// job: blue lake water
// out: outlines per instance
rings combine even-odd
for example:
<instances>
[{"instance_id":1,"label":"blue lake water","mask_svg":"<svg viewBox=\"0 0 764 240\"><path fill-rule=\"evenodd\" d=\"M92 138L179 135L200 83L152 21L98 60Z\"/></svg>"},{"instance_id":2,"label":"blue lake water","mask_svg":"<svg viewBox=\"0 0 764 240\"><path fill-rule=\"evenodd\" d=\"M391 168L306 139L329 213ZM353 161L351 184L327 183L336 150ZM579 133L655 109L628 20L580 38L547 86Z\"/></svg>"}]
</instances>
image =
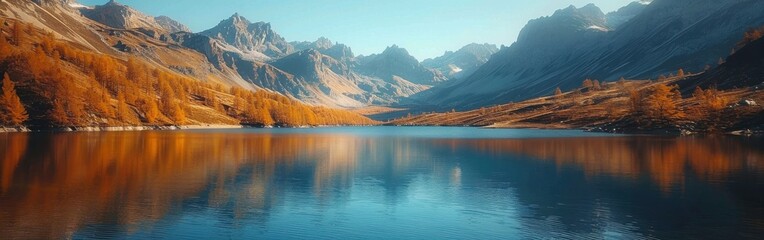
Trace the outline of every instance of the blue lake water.
<instances>
[{"instance_id":1,"label":"blue lake water","mask_svg":"<svg viewBox=\"0 0 764 240\"><path fill-rule=\"evenodd\" d=\"M757 138L731 137L663 137L608 135L578 131L421 127L363 127L355 128L266 129L75 133L0 134L0 239L386 239L526 239L530 238L657 239L691 238L716 239L757 239L764 234L764 140Z\"/></svg>"}]
</instances>

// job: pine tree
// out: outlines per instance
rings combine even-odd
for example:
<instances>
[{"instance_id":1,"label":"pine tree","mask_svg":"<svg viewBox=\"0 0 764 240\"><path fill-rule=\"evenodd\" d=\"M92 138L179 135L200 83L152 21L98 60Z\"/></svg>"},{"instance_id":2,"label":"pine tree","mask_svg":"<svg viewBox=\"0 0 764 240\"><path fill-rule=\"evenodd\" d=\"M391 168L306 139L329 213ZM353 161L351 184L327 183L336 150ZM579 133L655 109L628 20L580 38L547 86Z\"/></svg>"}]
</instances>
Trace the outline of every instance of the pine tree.
<instances>
[{"instance_id":1,"label":"pine tree","mask_svg":"<svg viewBox=\"0 0 764 240\"><path fill-rule=\"evenodd\" d=\"M3 79L2 94L2 106L8 121L14 125L20 125L28 119L28 115L20 99L15 90L15 84L11 80L8 74L5 72Z\"/></svg>"}]
</instances>

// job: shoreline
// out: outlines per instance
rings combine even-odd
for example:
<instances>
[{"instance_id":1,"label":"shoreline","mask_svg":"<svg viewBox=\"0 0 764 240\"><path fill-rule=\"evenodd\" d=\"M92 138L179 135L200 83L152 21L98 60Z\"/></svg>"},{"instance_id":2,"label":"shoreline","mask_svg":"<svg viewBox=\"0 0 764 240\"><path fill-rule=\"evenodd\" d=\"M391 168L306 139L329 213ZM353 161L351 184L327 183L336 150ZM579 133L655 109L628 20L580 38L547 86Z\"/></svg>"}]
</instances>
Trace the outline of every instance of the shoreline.
<instances>
[{"instance_id":1,"label":"shoreline","mask_svg":"<svg viewBox=\"0 0 764 240\"><path fill-rule=\"evenodd\" d=\"M577 130L587 132L595 132L615 134L641 134L659 136L697 136L716 135L739 136L764 136L764 131L746 129L715 133L694 132L680 129L644 129L632 131L608 131L600 127L578 127L573 125L559 124L523 123L519 124L495 124L484 126L466 125L462 126L438 125L392 125L388 124L372 125L332 125L288 127L270 126L236 125L217 124L199 125L167 126L123 126L101 127L96 126L80 127L55 127L40 129L31 129L27 127L6 127L0 126L0 134L7 133L29 133L52 132L125 132L156 131L202 130L231 129L260 128L292 128L296 129L303 128L348 127L366 127L381 126L404 127L469 127L489 129L527 129L550 130Z\"/></svg>"},{"instance_id":2,"label":"shoreline","mask_svg":"<svg viewBox=\"0 0 764 240\"><path fill-rule=\"evenodd\" d=\"M194 125L172 126L93 126L69 127L54 127L39 129L31 129L27 127L0 127L0 133L21 133L44 132L118 132L141 131L162 131L185 130L223 129L234 129L247 128L250 126L242 125L208 124L210 125Z\"/></svg>"},{"instance_id":3,"label":"shoreline","mask_svg":"<svg viewBox=\"0 0 764 240\"><path fill-rule=\"evenodd\" d=\"M523 123L521 124L494 124L485 126L467 125L393 125L382 125L385 126L412 127L470 127L490 129L527 129L550 130L577 130L587 132L593 132L615 134L631 134L640 135L663 136L710 136L715 135L736 136L740 136L744 137L749 136L764 136L764 131L762 130L741 129L723 132L714 133L704 132L696 132L683 129L671 129L667 128L661 129L640 129L638 130L620 129L613 131L609 131L600 126L590 127L581 127L572 125L560 124Z\"/></svg>"},{"instance_id":4,"label":"shoreline","mask_svg":"<svg viewBox=\"0 0 764 240\"><path fill-rule=\"evenodd\" d=\"M344 127L379 126L383 125L330 125L308 126L282 127L284 126L266 126L244 125L211 124L206 124L204 125L185 125L179 126L175 125L161 126L112 126L108 127L94 126L68 127L53 127L37 129L31 129L25 126L23 127L8 127L0 126L0 134L7 133L26 133L49 132L113 132L164 131L195 130L235 129L256 128L292 128L296 129L303 128L314 128L337 127Z\"/></svg>"}]
</instances>

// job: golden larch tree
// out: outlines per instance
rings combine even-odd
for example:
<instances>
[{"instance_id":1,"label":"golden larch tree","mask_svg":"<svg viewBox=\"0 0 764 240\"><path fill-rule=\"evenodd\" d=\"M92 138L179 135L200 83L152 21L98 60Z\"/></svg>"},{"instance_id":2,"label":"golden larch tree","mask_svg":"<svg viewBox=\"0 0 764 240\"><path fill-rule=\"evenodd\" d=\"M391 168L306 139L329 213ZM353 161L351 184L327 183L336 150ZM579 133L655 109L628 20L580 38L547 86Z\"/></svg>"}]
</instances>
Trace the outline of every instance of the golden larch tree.
<instances>
[{"instance_id":1,"label":"golden larch tree","mask_svg":"<svg viewBox=\"0 0 764 240\"><path fill-rule=\"evenodd\" d=\"M655 86L650 94L645 100L646 114L653 120L657 120L672 121L684 115L679 108L678 101L681 100L681 95L676 85L672 86L668 86L664 84L660 84Z\"/></svg>"},{"instance_id":2,"label":"golden larch tree","mask_svg":"<svg viewBox=\"0 0 764 240\"><path fill-rule=\"evenodd\" d=\"M69 117L66 108L64 101L60 100L61 99L57 99L53 101L53 105L49 115L50 118L54 123L62 125L66 125L70 123Z\"/></svg>"},{"instance_id":3,"label":"golden larch tree","mask_svg":"<svg viewBox=\"0 0 764 240\"><path fill-rule=\"evenodd\" d=\"M129 118L131 114L130 111L129 107L126 102L124 93L120 90L117 94L117 118L121 121L127 123L129 123Z\"/></svg>"},{"instance_id":4,"label":"golden larch tree","mask_svg":"<svg viewBox=\"0 0 764 240\"><path fill-rule=\"evenodd\" d=\"M594 80L592 83L592 89L597 90L601 90L601 84L599 80Z\"/></svg>"},{"instance_id":5,"label":"golden larch tree","mask_svg":"<svg viewBox=\"0 0 764 240\"><path fill-rule=\"evenodd\" d=\"M147 123L152 124L156 123L158 118L160 114L160 111L158 106L155 100L150 98L147 98L144 105L144 112Z\"/></svg>"},{"instance_id":6,"label":"golden larch tree","mask_svg":"<svg viewBox=\"0 0 764 240\"><path fill-rule=\"evenodd\" d=\"M20 125L29 118L28 114L15 90L15 84L11 80L8 74L6 72L3 77L2 96L2 107L5 114L8 122L14 125Z\"/></svg>"},{"instance_id":7,"label":"golden larch tree","mask_svg":"<svg viewBox=\"0 0 764 240\"><path fill-rule=\"evenodd\" d=\"M593 81L590 79L585 79L582 83L582 87L585 88L589 88L593 87Z\"/></svg>"}]
</instances>

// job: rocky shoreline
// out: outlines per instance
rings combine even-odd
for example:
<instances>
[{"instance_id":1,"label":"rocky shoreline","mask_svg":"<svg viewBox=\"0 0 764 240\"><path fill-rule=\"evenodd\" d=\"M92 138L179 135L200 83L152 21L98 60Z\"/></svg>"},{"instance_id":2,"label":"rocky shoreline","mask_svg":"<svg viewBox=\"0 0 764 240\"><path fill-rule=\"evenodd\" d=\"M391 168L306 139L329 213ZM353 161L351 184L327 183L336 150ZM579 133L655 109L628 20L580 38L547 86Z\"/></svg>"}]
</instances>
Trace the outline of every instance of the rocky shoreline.
<instances>
[{"instance_id":1,"label":"rocky shoreline","mask_svg":"<svg viewBox=\"0 0 764 240\"><path fill-rule=\"evenodd\" d=\"M231 129L246 128L249 126L241 125L192 125L178 126L171 125L167 126L108 126L110 127L102 126L87 126L65 127L54 127L35 129L31 129L27 127L0 127L0 133L34 132L108 132L131 131L160 131L183 130L206 129Z\"/></svg>"}]
</instances>

